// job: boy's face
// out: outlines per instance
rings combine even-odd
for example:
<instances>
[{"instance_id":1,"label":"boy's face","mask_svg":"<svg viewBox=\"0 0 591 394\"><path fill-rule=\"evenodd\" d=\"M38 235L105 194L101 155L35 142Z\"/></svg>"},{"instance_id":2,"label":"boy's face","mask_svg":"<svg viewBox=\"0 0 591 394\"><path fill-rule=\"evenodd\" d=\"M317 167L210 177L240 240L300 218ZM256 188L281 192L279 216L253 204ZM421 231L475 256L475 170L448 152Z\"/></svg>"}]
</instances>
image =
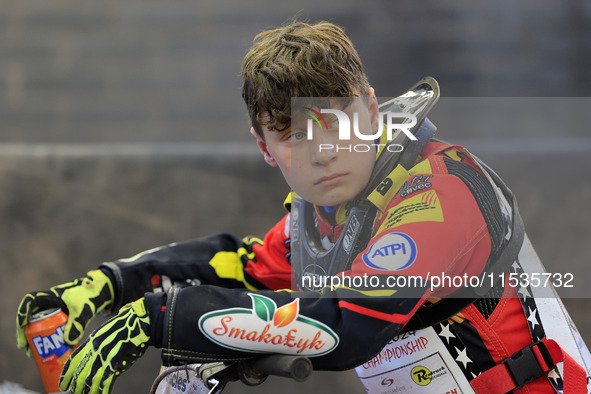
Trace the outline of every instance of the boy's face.
<instances>
[{"instance_id":1,"label":"boy's face","mask_svg":"<svg viewBox=\"0 0 591 394\"><path fill-rule=\"evenodd\" d=\"M368 183L376 158L376 150L371 141L359 139L351 129L351 140L340 141L336 117L331 118L332 114L323 115L329 125L329 131L314 127L312 140L308 140L305 124L296 124L292 123L292 127L282 131L273 131L262 125L264 140L251 128L251 132L257 139L257 144L267 163L280 168L289 186L306 201L321 206L334 206L350 200L358 195ZM349 115L353 128L353 113L357 111L359 131L364 134L374 134L378 127L378 104L372 89L368 101L357 99L343 111Z\"/></svg>"}]
</instances>

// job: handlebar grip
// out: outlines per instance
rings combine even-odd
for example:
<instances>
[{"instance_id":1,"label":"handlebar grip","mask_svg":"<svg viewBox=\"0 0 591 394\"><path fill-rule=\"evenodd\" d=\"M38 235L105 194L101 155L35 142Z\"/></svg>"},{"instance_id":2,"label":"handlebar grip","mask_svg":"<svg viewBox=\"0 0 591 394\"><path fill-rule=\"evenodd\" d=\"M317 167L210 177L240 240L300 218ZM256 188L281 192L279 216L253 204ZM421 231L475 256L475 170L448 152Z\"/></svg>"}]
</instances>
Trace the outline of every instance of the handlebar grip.
<instances>
[{"instance_id":1,"label":"handlebar grip","mask_svg":"<svg viewBox=\"0 0 591 394\"><path fill-rule=\"evenodd\" d=\"M296 381L301 382L309 378L313 369L311 361L307 357L282 355L270 355L257 358L244 362L244 371L252 377L260 377L268 375L272 375L292 378Z\"/></svg>"}]
</instances>

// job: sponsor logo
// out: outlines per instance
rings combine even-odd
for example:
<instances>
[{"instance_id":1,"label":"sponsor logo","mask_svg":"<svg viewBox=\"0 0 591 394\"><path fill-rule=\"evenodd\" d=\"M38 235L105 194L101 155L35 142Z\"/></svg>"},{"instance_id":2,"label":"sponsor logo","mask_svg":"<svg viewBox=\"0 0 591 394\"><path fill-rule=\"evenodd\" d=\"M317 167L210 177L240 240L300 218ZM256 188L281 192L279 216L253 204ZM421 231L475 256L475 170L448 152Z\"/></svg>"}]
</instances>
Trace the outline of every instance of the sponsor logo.
<instances>
[{"instance_id":1,"label":"sponsor logo","mask_svg":"<svg viewBox=\"0 0 591 394\"><path fill-rule=\"evenodd\" d=\"M416 175L409 181L404 183L404 185L400 188L399 193L400 197L404 198L415 192L425 190L431 188L433 184L429 181L434 175Z\"/></svg>"},{"instance_id":2,"label":"sponsor logo","mask_svg":"<svg viewBox=\"0 0 591 394\"><path fill-rule=\"evenodd\" d=\"M245 308L233 308L210 312L202 316L199 321L199 327L202 333L215 343L231 349L254 352L269 352L310 356L319 356L330 352L339 344L339 338L327 325L315 320L299 314L299 299L278 308L272 299L256 294L249 294L253 303L251 309Z\"/></svg>"},{"instance_id":3,"label":"sponsor logo","mask_svg":"<svg viewBox=\"0 0 591 394\"><path fill-rule=\"evenodd\" d=\"M355 216L351 216L350 221L350 226L346 226L346 231L344 235L343 242L343 247L346 253L350 253L354 243L354 241L360 228L360 223Z\"/></svg>"},{"instance_id":4,"label":"sponsor logo","mask_svg":"<svg viewBox=\"0 0 591 394\"><path fill-rule=\"evenodd\" d=\"M35 336L32 340L37 352L41 358L46 358L54 355L58 358L68 351L70 347L64 343L64 326L61 326L56 329L54 333L46 336Z\"/></svg>"},{"instance_id":5,"label":"sponsor logo","mask_svg":"<svg viewBox=\"0 0 591 394\"><path fill-rule=\"evenodd\" d=\"M417 366L411 369L411 377L414 382L418 385L421 386L425 386L429 384L431 382L432 378L432 374L430 370L423 366Z\"/></svg>"},{"instance_id":6,"label":"sponsor logo","mask_svg":"<svg viewBox=\"0 0 591 394\"><path fill-rule=\"evenodd\" d=\"M389 229L410 223L432 221L443 222L443 211L437 193L433 190L428 191L412 196L402 201L394 207L387 211L386 218L380 226L377 233L383 232Z\"/></svg>"},{"instance_id":7,"label":"sponsor logo","mask_svg":"<svg viewBox=\"0 0 591 394\"><path fill-rule=\"evenodd\" d=\"M392 385L394 382L395 381L391 378L385 378L381 381L381 385L384 386L388 387Z\"/></svg>"},{"instance_id":8,"label":"sponsor logo","mask_svg":"<svg viewBox=\"0 0 591 394\"><path fill-rule=\"evenodd\" d=\"M411 377L415 383L421 386L425 386L435 380L448 374L448 370L443 366L433 370L428 369L427 367L421 366L415 366L411 371Z\"/></svg>"},{"instance_id":9,"label":"sponsor logo","mask_svg":"<svg viewBox=\"0 0 591 394\"><path fill-rule=\"evenodd\" d=\"M413 239L405 233L398 232L390 233L383 236L371 246L367 253L362 256L364 263L371 268L379 270L396 271L404 270L413 264L416 259L417 253L417 248Z\"/></svg>"}]
</instances>

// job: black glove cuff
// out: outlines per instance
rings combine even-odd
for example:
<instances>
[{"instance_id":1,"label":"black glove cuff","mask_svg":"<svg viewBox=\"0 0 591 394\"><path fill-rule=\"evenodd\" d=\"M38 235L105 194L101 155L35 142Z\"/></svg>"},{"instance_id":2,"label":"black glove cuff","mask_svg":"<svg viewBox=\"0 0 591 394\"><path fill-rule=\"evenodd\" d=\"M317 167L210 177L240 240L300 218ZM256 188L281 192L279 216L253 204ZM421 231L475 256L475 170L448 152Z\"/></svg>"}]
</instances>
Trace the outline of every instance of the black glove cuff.
<instances>
[{"instance_id":1,"label":"black glove cuff","mask_svg":"<svg viewBox=\"0 0 591 394\"><path fill-rule=\"evenodd\" d=\"M106 316L110 315L117 312L120 306L118 306L119 299L118 294L119 293L118 282L115 275L112 270L104 266L100 266L99 269L101 271L106 275L111 282L113 289L114 294L113 299L113 303L107 310L103 311Z\"/></svg>"},{"instance_id":2,"label":"black glove cuff","mask_svg":"<svg viewBox=\"0 0 591 394\"><path fill-rule=\"evenodd\" d=\"M147 293L144 295L144 299L147 311L150 318L151 334L150 344L157 348L162 348L162 342L164 326L164 320L167 295L163 292L159 292L157 293Z\"/></svg>"}]
</instances>

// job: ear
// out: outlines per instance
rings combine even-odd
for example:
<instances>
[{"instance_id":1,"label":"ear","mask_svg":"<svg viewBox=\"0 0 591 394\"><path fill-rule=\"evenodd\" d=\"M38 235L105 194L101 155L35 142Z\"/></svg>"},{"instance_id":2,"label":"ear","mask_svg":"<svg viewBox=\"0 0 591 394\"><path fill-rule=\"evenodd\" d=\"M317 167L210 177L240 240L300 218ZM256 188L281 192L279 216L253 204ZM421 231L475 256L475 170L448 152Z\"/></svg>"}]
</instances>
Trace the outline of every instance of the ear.
<instances>
[{"instance_id":1,"label":"ear","mask_svg":"<svg viewBox=\"0 0 591 394\"><path fill-rule=\"evenodd\" d=\"M278 165L274 158L273 157L268 150L266 142L263 139L255 130L252 126L250 129L251 136L252 135L255 137L257 141L257 145L264 158L264 159L267 163L268 164L273 167L277 167Z\"/></svg>"},{"instance_id":2,"label":"ear","mask_svg":"<svg viewBox=\"0 0 591 394\"><path fill-rule=\"evenodd\" d=\"M371 122L372 130L377 130L379 126L379 110L378 103L374 88L370 87L369 92L369 110Z\"/></svg>"}]
</instances>

